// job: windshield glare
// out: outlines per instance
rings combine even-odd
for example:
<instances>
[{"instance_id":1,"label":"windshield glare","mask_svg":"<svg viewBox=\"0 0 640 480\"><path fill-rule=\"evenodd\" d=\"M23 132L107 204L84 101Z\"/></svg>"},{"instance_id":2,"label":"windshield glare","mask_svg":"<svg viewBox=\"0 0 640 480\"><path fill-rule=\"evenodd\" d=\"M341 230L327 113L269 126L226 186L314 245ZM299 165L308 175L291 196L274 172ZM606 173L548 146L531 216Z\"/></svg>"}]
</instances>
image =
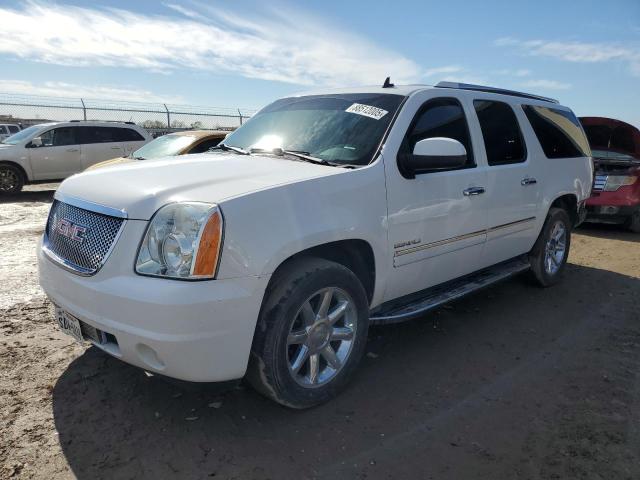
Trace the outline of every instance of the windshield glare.
<instances>
[{"instance_id":1,"label":"windshield glare","mask_svg":"<svg viewBox=\"0 0 640 480\"><path fill-rule=\"evenodd\" d=\"M42 126L36 125L37 126L32 126L25 129L5 139L2 143L11 145L15 145L22 142L22 141L30 139L36 132L42 129Z\"/></svg>"},{"instance_id":2,"label":"windshield glare","mask_svg":"<svg viewBox=\"0 0 640 480\"><path fill-rule=\"evenodd\" d=\"M157 158L165 156L171 156L178 155L181 151L195 140L195 137L188 135L177 135L169 134L157 138L146 144L132 153L132 157L147 159Z\"/></svg>"},{"instance_id":3,"label":"windshield glare","mask_svg":"<svg viewBox=\"0 0 640 480\"><path fill-rule=\"evenodd\" d=\"M241 148L248 151L252 149L267 150L279 149L300 152L327 161L352 165L366 165L371 162L386 130L403 99L401 95L367 93L369 94L351 94L323 95L287 98L276 101L263 109L255 115L243 126L227 137L224 142L227 145Z\"/></svg>"}]
</instances>

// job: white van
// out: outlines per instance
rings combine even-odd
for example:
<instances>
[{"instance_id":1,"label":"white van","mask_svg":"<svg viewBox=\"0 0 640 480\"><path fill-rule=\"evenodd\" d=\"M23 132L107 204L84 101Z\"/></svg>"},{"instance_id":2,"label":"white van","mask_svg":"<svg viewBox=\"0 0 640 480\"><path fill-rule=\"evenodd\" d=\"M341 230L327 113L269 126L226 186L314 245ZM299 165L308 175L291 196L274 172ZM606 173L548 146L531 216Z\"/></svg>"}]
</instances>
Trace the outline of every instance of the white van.
<instances>
[{"instance_id":1,"label":"white van","mask_svg":"<svg viewBox=\"0 0 640 480\"><path fill-rule=\"evenodd\" d=\"M0 141L2 141L18 132L22 129L16 124L0 124Z\"/></svg>"},{"instance_id":2,"label":"white van","mask_svg":"<svg viewBox=\"0 0 640 480\"><path fill-rule=\"evenodd\" d=\"M151 140L151 136L143 129L131 123L71 121L67 122L47 123L30 127L16 133L0 142L0 194L7 194L19 192L24 184L37 181L60 180L82 171L93 164L113 158L126 156Z\"/></svg>"}]
</instances>

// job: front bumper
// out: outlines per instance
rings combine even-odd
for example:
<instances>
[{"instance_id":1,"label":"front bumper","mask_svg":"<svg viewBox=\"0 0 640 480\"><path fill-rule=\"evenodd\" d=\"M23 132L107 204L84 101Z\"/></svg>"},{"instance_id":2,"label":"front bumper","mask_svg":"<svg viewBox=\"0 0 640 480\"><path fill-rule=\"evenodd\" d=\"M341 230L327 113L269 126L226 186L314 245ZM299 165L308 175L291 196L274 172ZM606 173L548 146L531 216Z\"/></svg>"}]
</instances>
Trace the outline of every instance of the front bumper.
<instances>
[{"instance_id":1,"label":"front bumper","mask_svg":"<svg viewBox=\"0 0 640 480\"><path fill-rule=\"evenodd\" d=\"M126 362L146 370L182 380L200 382L216 382L241 378L246 370L255 327L262 299L269 277L248 277L220 280L189 282L138 276L131 270L121 272L114 268L110 274L108 268L116 258L111 258L103 270L93 277L82 277L67 271L55 264L38 247L38 259L40 284L53 303L83 322L107 334L107 343L93 343L108 353Z\"/></svg>"},{"instance_id":2,"label":"front bumper","mask_svg":"<svg viewBox=\"0 0 640 480\"><path fill-rule=\"evenodd\" d=\"M587 204L587 222L605 223L618 224L623 223L631 216L640 211L640 205L635 206L621 205L591 205Z\"/></svg>"}]
</instances>

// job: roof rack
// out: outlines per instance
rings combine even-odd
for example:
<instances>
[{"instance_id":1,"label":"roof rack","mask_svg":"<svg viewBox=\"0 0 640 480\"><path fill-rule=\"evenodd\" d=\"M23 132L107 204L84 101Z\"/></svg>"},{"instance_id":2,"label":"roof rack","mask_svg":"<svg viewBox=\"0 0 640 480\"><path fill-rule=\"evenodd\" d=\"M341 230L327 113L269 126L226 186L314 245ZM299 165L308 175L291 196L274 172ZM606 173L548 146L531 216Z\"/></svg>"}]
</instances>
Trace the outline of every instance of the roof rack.
<instances>
[{"instance_id":1,"label":"roof rack","mask_svg":"<svg viewBox=\"0 0 640 480\"><path fill-rule=\"evenodd\" d=\"M527 93L486 86L462 83L445 81L441 81L434 87L441 88L449 88L470 90L507 95L538 100L559 104L559 100L551 98Z\"/></svg>"}]
</instances>

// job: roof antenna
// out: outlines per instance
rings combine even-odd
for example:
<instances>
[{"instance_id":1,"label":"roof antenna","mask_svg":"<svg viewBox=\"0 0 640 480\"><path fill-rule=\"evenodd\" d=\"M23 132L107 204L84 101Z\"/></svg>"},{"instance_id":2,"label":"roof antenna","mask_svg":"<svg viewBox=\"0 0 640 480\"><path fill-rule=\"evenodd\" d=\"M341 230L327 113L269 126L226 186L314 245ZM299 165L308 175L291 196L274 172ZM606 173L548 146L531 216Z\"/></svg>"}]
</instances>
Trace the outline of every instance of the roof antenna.
<instances>
[{"instance_id":1,"label":"roof antenna","mask_svg":"<svg viewBox=\"0 0 640 480\"><path fill-rule=\"evenodd\" d=\"M382 88L390 88L394 87L394 84L390 82L390 77L386 77L386 78L383 84Z\"/></svg>"}]
</instances>

